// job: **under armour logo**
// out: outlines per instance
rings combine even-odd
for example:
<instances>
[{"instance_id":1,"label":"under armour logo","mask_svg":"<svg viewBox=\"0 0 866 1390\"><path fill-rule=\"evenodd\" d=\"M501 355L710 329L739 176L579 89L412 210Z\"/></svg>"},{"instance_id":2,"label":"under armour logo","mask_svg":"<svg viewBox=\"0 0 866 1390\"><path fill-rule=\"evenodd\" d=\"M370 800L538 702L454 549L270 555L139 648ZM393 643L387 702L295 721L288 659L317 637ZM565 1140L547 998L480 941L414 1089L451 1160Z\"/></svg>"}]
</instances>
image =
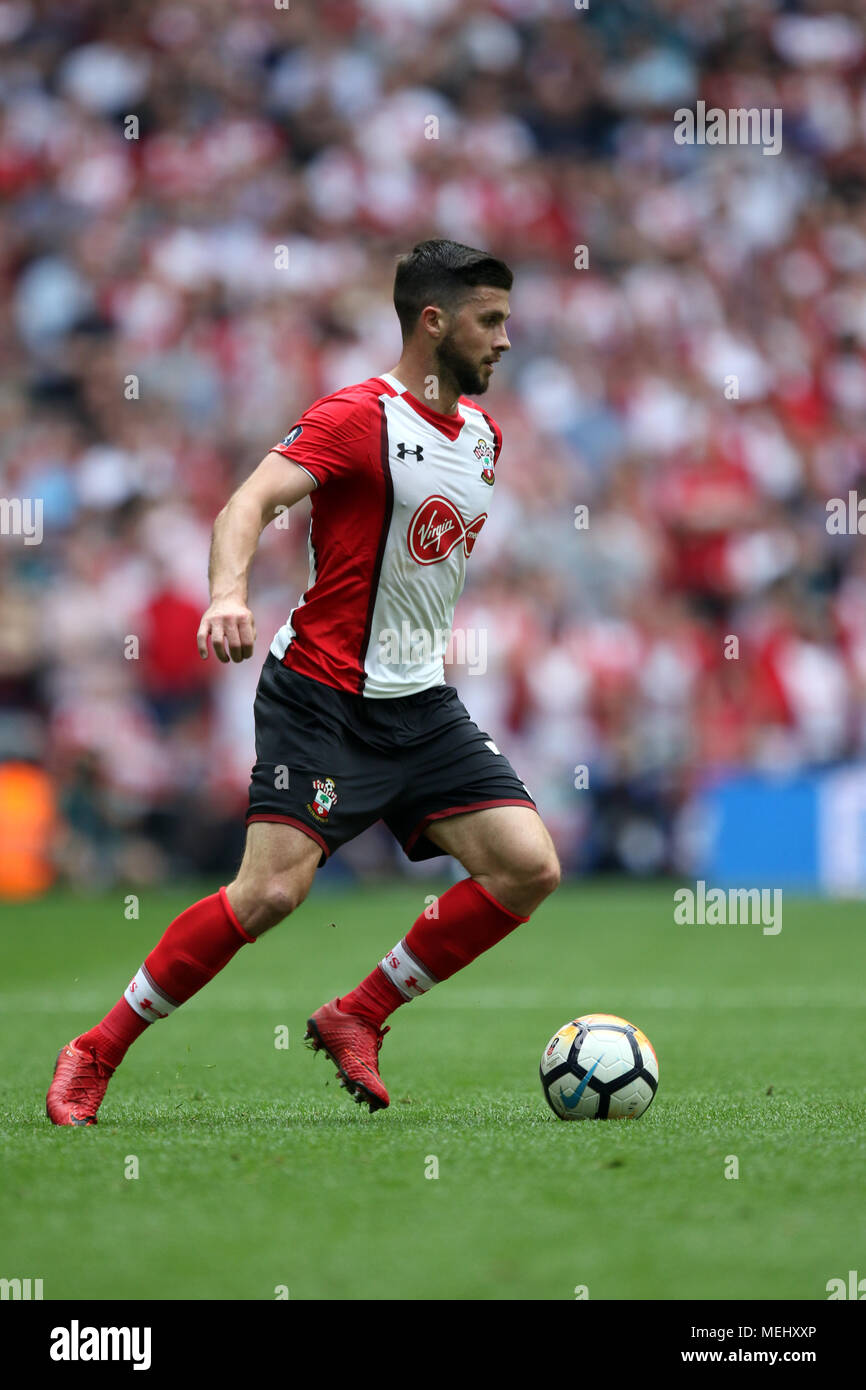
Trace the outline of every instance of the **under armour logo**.
<instances>
[{"instance_id":1,"label":"under armour logo","mask_svg":"<svg viewBox=\"0 0 866 1390\"><path fill-rule=\"evenodd\" d=\"M411 448L402 442L397 445L398 456L400 460L404 460L407 454L411 454L416 457L419 461L423 459L423 451L422 446Z\"/></svg>"}]
</instances>

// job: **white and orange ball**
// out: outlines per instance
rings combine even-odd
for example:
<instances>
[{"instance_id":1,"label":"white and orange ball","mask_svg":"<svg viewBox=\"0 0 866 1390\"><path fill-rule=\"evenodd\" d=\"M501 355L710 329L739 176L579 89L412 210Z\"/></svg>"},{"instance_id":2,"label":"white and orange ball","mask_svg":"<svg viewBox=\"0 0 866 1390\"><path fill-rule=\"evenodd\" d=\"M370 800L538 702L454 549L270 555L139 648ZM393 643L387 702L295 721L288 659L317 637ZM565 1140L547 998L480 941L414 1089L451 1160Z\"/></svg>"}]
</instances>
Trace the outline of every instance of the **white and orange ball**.
<instances>
[{"instance_id":1,"label":"white and orange ball","mask_svg":"<svg viewBox=\"0 0 866 1390\"><path fill-rule=\"evenodd\" d=\"M659 1074L658 1060L649 1039L639 1028L617 1015L594 1013L575 1018L558 1030L545 1049L541 1059L540 1076L546 1100L556 1115L562 1120L636 1118L646 1111L656 1092Z\"/></svg>"}]
</instances>

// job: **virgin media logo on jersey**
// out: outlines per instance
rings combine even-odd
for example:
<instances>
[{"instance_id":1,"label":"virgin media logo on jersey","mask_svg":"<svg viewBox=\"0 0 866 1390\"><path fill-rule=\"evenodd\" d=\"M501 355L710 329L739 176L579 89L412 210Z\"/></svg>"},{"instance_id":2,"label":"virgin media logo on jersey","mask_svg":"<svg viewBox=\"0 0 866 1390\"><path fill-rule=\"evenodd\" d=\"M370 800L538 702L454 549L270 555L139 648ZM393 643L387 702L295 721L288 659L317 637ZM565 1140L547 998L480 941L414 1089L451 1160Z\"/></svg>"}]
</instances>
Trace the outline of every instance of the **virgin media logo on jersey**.
<instances>
[{"instance_id":1,"label":"virgin media logo on jersey","mask_svg":"<svg viewBox=\"0 0 866 1390\"><path fill-rule=\"evenodd\" d=\"M486 511L466 524L454 505L447 499L436 495L425 500L417 510L410 523L407 537L410 554L420 564L433 564L445 560L458 545L463 544L465 556L469 556L487 515Z\"/></svg>"}]
</instances>

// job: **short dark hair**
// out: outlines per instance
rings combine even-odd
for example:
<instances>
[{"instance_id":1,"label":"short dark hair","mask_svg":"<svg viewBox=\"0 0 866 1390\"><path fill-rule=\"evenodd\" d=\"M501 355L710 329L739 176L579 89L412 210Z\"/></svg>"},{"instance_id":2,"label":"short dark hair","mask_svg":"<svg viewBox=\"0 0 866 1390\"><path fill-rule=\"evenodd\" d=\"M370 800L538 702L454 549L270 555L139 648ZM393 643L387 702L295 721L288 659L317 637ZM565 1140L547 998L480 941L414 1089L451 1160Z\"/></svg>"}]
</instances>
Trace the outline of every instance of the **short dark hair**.
<instances>
[{"instance_id":1,"label":"short dark hair","mask_svg":"<svg viewBox=\"0 0 866 1390\"><path fill-rule=\"evenodd\" d=\"M431 239L417 244L411 252L399 258L395 277L394 302L404 341L410 336L424 307L432 302L450 311L454 309L470 287L487 286L511 290L514 275L505 263L486 252L446 239Z\"/></svg>"}]
</instances>

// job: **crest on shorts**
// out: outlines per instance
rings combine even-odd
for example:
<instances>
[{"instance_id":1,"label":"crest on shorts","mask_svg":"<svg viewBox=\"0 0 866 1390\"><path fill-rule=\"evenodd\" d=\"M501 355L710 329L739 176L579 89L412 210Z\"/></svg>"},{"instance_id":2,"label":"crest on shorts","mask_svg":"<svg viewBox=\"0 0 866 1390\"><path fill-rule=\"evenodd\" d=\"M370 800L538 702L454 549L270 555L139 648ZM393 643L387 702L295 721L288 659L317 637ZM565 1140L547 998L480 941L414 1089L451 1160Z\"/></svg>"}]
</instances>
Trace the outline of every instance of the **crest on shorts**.
<instances>
[{"instance_id":1,"label":"crest on shorts","mask_svg":"<svg viewBox=\"0 0 866 1390\"><path fill-rule=\"evenodd\" d=\"M493 485L495 481L494 464L494 453L493 446L486 440L480 438L473 452L483 465L480 477L489 485Z\"/></svg>"},{"instance_id":2,"label":"crest on shorts","mask_svg":"<svg viewBox=\"0 0 866 1390\"><path fill-rule=\"evenodd\" d=\"M334 780L330 777L314 779L312 784L315 792L313 803L306 803L306 809L319 821L326 821L333 807L338 800Z\"/></svg>"}]
</instances>

